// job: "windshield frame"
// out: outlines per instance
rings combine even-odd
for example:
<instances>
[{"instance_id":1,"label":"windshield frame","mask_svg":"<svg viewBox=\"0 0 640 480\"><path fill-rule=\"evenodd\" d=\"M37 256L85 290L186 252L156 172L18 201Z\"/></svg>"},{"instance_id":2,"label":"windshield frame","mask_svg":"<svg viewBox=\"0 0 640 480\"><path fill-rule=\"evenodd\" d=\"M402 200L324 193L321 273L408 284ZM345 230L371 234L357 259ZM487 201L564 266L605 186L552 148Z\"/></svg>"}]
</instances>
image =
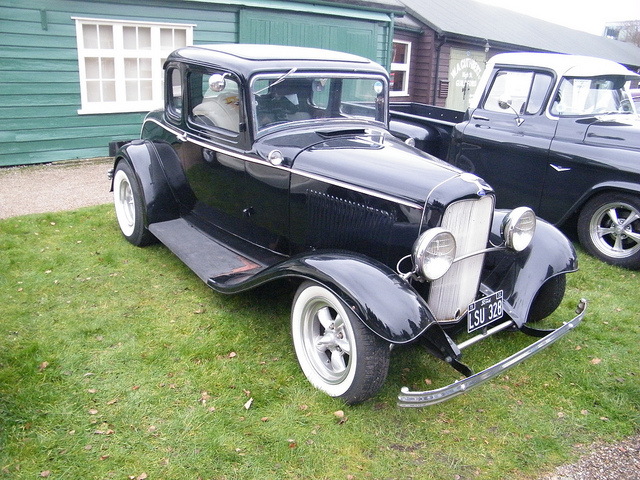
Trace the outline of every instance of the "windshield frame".
<instances>
[{"instance_id":1,"label":"windshield frame","mask_svg":"<svg viewBox=\"0 0 640 480\"><path fill-rule=\"evenodd\" d=\"M385 76L375 72L367 73L354 73L335 71L291 71L261 72L252 76L249 83L249 93L251 104L251 112L253 119L253 132L256 138L270 132L288 127L292 125L302 125L328 121L353 124L354 122L365 123L378 127L387 128L387 124L389 104L389 83ZM321 81L329 81L327 105L319 106L310 99L311 108L326 112L330 109L329 104L334 107L341 106L351 103L355 108L357 100L346 101L332 96L338 93L342 94L341 86L343 82L338 82L340 88L333 89L331 84L337 80L346 80L350 81L359 79L372 82L374 89L381 88L380 92L375 91L375 98L372 94L370 105L361 108L375 108L374 115L347 115L341 111L339 116L325 115L317 117L287 119L265 123L261 121L261 104L269 96L273 97L272 87L281 88L287 84L296 83L302 84L307 83L312 87L308 90L313 96L313 88L322 88ZM265 81L270 83L265 89Z\"/></svg>"}]
</instances>

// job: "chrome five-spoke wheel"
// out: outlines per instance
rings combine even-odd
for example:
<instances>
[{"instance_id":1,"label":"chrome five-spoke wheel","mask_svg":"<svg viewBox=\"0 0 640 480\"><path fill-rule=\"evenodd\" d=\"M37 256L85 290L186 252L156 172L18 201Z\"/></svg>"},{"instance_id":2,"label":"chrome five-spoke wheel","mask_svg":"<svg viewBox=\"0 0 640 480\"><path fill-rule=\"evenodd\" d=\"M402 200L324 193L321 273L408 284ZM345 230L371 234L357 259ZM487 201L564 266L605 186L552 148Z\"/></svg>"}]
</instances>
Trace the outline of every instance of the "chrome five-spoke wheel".
<instances>
[{"instance_id":1,"label":"chrome five-spoke wheel","mask_svg":"<svg viewBox=\"0 0 640 480\"><path fill-rule=\"evenodd\" d=\"M357 403L368 399L378 391L384 382L387 374L390 356L388 344L368 329L344 304L336 295L326 288L313 282L305 282L299 288L293 303L292 312L292 333L294 346L299 363L305 375L313 386L333 397L338 397L349 403Z\"/></svg>"}]
</instances>

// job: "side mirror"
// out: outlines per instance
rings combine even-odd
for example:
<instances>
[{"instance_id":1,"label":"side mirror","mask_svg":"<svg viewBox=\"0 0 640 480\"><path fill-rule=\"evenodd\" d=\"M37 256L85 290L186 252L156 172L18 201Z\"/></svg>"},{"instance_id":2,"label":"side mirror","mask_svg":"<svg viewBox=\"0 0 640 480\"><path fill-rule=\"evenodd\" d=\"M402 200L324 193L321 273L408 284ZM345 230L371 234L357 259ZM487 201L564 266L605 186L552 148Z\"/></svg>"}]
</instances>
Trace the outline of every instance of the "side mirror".
<instances>
[{"instance_id":1,"label":"side mirror","mask_svg":"<svg viewBox=\"0 0 640 480\"><path fill-rule=\"evenodd\" d=\"M514 112L516 116L516 123L518 127L524 123L524 119L520 117L519 113L513 108L512 103L512 99L509 97L500 97L498 100L498 105L500 109L506 110L510 110Z\"/></svg>"},{"instance_id":2,"label":"side mirror","mask_svg":"<svg viewBox=\"0 0 640 480\"><path fill-rule=\"evenodd\" d=\"M509 97L504 96L506 97L500 97L498 100L498 105L500 109L507 110L511 108L512 108L512 99Z\"/></svg>"},{"instance_id":3,"label":"side mirror","mask_svg":"<svg viewBox=\"0 0 640 480\"><path fill-rule=\"evenodd\" d=\"M208 83L210 89L214 92L220 92L224 90L226 85L226 81L224 75L220 74L214 74L210 76Z\"/></svg>"}]
</instances>

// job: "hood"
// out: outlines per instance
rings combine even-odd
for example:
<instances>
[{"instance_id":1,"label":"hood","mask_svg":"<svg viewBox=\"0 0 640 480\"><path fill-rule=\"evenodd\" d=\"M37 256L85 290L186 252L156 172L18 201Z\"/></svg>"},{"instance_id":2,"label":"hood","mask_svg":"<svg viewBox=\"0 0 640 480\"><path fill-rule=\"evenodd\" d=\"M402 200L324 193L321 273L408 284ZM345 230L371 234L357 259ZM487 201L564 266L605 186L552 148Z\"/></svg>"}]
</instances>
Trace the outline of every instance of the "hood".
<instances>
[{"instance_id":1,"label":"hood","mask_svg":"<svg viewBox=\"0 0 640 480\"><path fill-rule=\"evenodd\" d=\"M422 205L428 200L432 204L446 205L454 200L472 196L481 196L493 191L486 183L474 175L465 173L449 164L407 145L386 132L368 134L360 133L326 135L316 143L302 150L296 157L293 164L293 170L310 174L390 197Z\"/></svg>"},{"instance_id":2,"label":"hood","mask_svg":"<svg viewBox=\"0 0 640 480\"><path fill-rule=\"evenodd\" d=\"M585 135L584 142L589 145L608 146L638 150L640 150L640 119L634 115L604 115L595 118L593 122L588 127Z\"/></svg>"}]
</instances>

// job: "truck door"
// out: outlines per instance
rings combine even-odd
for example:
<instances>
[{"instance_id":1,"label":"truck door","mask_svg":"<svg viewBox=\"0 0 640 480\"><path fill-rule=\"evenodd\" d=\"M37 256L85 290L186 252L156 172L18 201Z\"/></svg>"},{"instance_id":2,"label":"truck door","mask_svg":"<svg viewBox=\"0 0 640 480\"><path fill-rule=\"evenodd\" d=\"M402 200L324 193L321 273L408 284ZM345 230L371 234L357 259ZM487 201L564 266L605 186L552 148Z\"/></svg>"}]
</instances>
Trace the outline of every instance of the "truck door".
<instances>
[{"instance_id":1,"label":"truck door","mask_svg":"<svg viewBox=\"0 0 640 480\"><path fill-rule=\"evenodd\" d=\"M538 212L547 169L549 151L556 124L545 115L545 107L553 82L552 73L529 70L496 68L489 83L488 91L484 93L478 107L472 111L468 121L458 125L453 133L454 143L452 163L485 179L496 191L498 208L513 208L519 206L528 206Z\"/></svg>"}]
</instances>

